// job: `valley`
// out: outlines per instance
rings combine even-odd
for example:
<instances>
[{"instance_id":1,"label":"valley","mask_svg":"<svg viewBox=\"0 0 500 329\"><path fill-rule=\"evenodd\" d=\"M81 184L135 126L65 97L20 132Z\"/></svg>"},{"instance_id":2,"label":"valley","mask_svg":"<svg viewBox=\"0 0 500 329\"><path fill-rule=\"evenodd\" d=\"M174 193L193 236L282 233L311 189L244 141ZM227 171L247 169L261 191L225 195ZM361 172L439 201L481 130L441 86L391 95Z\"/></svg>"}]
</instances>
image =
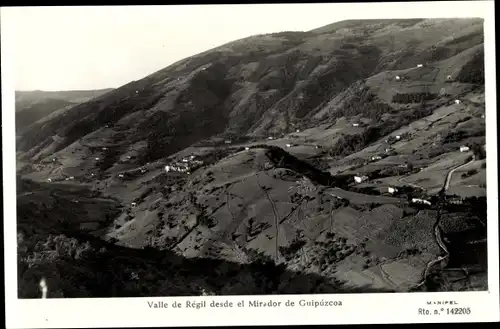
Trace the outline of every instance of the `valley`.
<instances>
[{"instance_id":1,"label":"valley","mask_svg":"<svg viewBox=\"0 0 500 329\"><path fill-rule=\"evenodd\" d=\"M198 295L444 291L487 290L486 237L486 156L483 24L481 19L343 21L309 32L287 32L250 37L192 56L140 80L50 114L28 125L17 138L19 298L37 298L37 280L43 275L52 289L48 297L111 297Z\"/></svg>"}]
</instances>

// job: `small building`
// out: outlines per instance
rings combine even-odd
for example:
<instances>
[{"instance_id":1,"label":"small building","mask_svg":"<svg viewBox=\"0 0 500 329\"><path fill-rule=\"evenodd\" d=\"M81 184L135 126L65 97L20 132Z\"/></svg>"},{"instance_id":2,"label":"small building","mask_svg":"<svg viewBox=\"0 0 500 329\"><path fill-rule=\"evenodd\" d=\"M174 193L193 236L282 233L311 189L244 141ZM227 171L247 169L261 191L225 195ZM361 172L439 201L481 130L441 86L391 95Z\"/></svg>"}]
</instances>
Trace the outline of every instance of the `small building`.
<instances>
[{"instance_id":1,"label":"small building","mask_svg":"<svg viewBox=\"0 0 500 329\"><path fill-rule=\"evenodd\" d=\"M268 136L268 140L273 140L274 138L270 136L269 138Z\"/></svg>"},{"instance_id":2,"label":"small building","mask_svg":"<svg viewBox=\"0 0 500 329\"><path fill-rule=\"evenodd\" d=\"M167 165L165 166L165 170L167 173L171 171L171 166Z\"/></svg>"},{"instance_id":3,"label":"small building","mask_svg":"<svg viewBox=\"0 0 500 329\"><path fill-rule=\"evenodd\" d=\"M383 157L376 155L378 156L372 156L371 159L372 161L381 160L382 158Z\"/></svg>"},{"instance_id":4,"label":"small building","mask_svg":"<svg viewBox=\"0 0 500 329\"><path fill-rule=\"evenodd\" d=\"M427 200L425 200L418 198L412 198L412 203L423 204L427 205L431 205L431 202Z\"/></svg>"},{"instance_id":5,"label":"small building","mask_svg":"<svg viewBox=\"0 0 500 329\"><path fill-rule=\"evenodd\" d=\"M483 114L482 113L481 118L485 118L485 115Z\"/></svg>"},{"instance_id":6,"label":"small building","mask_svg":"<svg viewBox=\"0 0 500 329\"><path fill-rule=\"evenodd\" d=\"M104 151L108 150L108 148L104 147L101 149Z\"/></svg>"},{"instance_id":7,"label":"small building","mask_svg":"<svg viewBox=\"0 0 500 329\"><path fill-rule=\"evenodd\" d=\"M118 177L120 178L124 178L124 174L119 174Z\"/></svg>"},{"instance_id":8,"label":"small building","mask_svg":"<svg viewBox=\"0 0 500 329\"><path fill-rule=\"evenodd\" d=\"M450 76L449 74L446 79L447 80L451 80L452 78L451 74Z\"/></svg>"},{"instance_id":9,"label":"small building","mask_svg":"<svg viewBox=\"0 0 500 329\"><path fill-rule=\"evenodd\" d=\"M353 123L352 126L354 127L358 127L359 125L359 123Z\"/></svg>"},{"instance_id":10,"label":"small building","mask_svg":"<svg viewBox=\"0 0 500 329\"><path fill-rule=\"evenodd\" d=\"M233 142L230 140L225 140L224 143L226 144L230 144Z\"/></svg>"},{"instance_id":11,"label":"small building","mask_svg":"<svg viewBox=\"0 0 500 329\"><path fill-rule=\"evenodd\" d=\"M137 205L137 203L136 202L132 202L131 205L132 207L136 207Z\"/></svg>"},{"instance_id":12,"label":"small building","mask_svg":"<svg viewBox=\"0 0 500 329\"><path fill-rule=\"evenodd\" d=\"M50 178L47 179L48 182L52 182L52 179Z\"/></svg>"},{"instance_id":13,"label":"small building","mask_svg":"<svg viewBox=\"0 0 500 329\"><path fill-rule=\"evenodd\" d=\"M419 64L418 63L417 68L423 67L423 64Z\"/></svg>"},{"instance_id":14,"label":"small building","mask_svg":"<svg viewBox=\"0 0 500 329\"><path fill-rule=\"evenodd\" d=\"M397 140L400 140L402 138L400 137L402 136L399 135L395 136L396 141Z\"/></svg>"},{"instance_id":15,"label":"small building","mask_svg":"<svg viewBox=\"0 0 500 329\"><path fill-rule=\"evenodd\" d=\"M191 160L194 160L196 156L194 155L193 155L189 156L190 161Z\"/></svg>"},{"instance_id":16,"label":"small building","mask_svg":"<svg viewBox=\"0 0 500 329\"><path fill-rule=\"evenodd\" d=\"M140 169L141 173L145 173L148 171L144 168L142 168Z\"/></svg>"},{"instance_id":17,"label":"small building","mask_svg":"<svg viewBox=\"0 0 500 329\"><path fill-rule=\"evenodd\" d=\"M69 178L70 180L74 180L74 176L70 176Z\"/></svg>"},{"instance_id":18,"label":"small building","mask_svg":"<svg viewBox=\"0 0 500 329\"><path fill-rule=\"evenodd\" d=\"M453 102L455 102L455 104L460 104L461 102L461 101L457 99Z\"/></svg>"},{"instance_id":19,"label":"small building","mask_svg":"<svg viewBox=\"0 0 500 329\"><path fill-rule=\"evenodd\" d=\"M460 148L460 152L467 152L471 149L467 146L461 146Z\"/></svg>"},{"instance_id":20,"label":"small building","mask_svg":"<svg viewBox=\"0 0 500 329\"><path fill-rule=\"evenodd\" d=\"M101 159L98 157L96 157L95 160L98 161Z\"/></svg>"},{"instance_id":21,"label":"small building","mask_svg":"<svg viewBox=\"0 0 500 329\"><path fill-rule=\"evenodd\" d=\"M368 178L367 176L355 176L354 179L356 183L361 183L369 179Z\"/></svg>"},{"instance_id":22,"label":"small building","mask_svg":"<svg viewBox=\"0 0 500 329\"><path fill-rule=\"evenodd\" d=\"M401 79L400 76L396 76L395 78L396 80L400 80Z\"/></svg>"},{"instance_id":23,"label":"small building","mask_svg":"<svg viewBox=\"0 0 500 329\"><path fill-rule=\"evenodd\" d=\"M249 151L247 150L251 149L249 147L245 147L245 150Z\"/></svg>"},{"instance_id":24,"label":"small building","mask_svg":"<svg viewBox=\"0 0 500 329\"><path fill-rule=\"evenodd\" d=\"M182 160L183 163L187 163L190 161L186 158L185 158L183 159Z\"/></svg>"},{"instance_id":25,"label":"small building","mask_svg":"<svg viewBox=\"0 0 500 329\"><path fill-rule=\"evenodd\" d=\"M55 162L57 160L54 158L53 157L52 162Z\"/></svg>"},{"instance_id":26,"label":"small building","mask_svg":"<svg viewBox=\"0 0 500 329\"><path fill-rule=\"evenodd\" d=\"M131 156L128 156L125 158L130 159L131 159Z\"/></svg>"},{"instance_id":27,"label":"small building","mask_svg":"<svg viewBox=\"0 0 500 329\"><path fill-rule=\"evenodd\" d=\"M297 128L296 133L300 133L300 129L298 129Z\"/></svg>"},{"instance_id":28,"label":"small building","mask_svg":"<svg viewBox=\"0 0 500 329\"><path fill-rule=\"evenodd\" d=\"M454 197L449 197L447 201L452 204L456 204L458 205L463 204L463 200L462 198L457 196L452 196Z\"/></svg>"},{"instance_id":29,"label":"small building","mask_svg":"<svg viewBox=\"0 0 500 329\"><path fill-rule=\"evenodd\" d=\"M293 145L290 144L286 144L286 147L289 148Z\"/></svg>"},{"instance_id":30,"label":"small building","mask_svg":"<svg viewBox=\"0 0 500 329\"><path fill-rule=\"evenodd\" d=\"M398 193L398 189L394 187L388 187L388 192L392 194L396 193L397 191Z\"/></svg>"}]
</instances>

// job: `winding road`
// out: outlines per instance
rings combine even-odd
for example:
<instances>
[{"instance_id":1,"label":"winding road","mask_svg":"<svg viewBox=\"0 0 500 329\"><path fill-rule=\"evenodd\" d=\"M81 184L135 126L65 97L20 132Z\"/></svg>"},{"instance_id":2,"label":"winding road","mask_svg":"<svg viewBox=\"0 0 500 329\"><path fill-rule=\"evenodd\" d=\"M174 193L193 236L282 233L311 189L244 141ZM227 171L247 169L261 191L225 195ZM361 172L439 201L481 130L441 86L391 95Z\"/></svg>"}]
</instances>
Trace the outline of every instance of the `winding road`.
<instances>
[{"instance_id":1,"label":"winding road","mask_svg":"<svg viewBox=\"0 0 500 329\"><path fill-rule=\"evenodd\" d=\"M433 227L434 234L436 242L443 252L444 254L435 259L428 262L424 271L423 280L414 288L418 288L425 284L430 273L430 271L433 266L442 262L445 262L445 266L450 254L447 248L442 239L442 232L440 227L441 211L442 207L445 203L446 191L448 190L449 186L453 173L457 170L467 166L471 164L475 161L475 156L473 155L471 160L464 164L459 165L449 170L447 174L444 182L443 187L439 193L439 200L437 206L437 212L436 221Z\"/></svg>"}]
</instances>

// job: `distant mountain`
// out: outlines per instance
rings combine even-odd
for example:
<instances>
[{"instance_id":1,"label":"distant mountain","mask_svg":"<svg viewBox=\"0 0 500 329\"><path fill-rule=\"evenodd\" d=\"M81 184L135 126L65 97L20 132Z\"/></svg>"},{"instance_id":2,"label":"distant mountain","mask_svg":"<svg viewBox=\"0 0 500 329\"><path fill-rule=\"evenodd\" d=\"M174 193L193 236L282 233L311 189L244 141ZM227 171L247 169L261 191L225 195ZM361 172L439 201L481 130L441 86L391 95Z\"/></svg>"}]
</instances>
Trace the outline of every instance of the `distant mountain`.
<instances>
[{"instance_id":1,"label":"distant mountain","mask_svg":"<svg viewBox=\"0 0 500 329\"><path fill-rule=\"evenodd\" d=\"M16 91L15 96L16 122L16 130L20 132L29 125L45 117L53 112L64 108L68 108L74 105L85 102L93 98L98 97L112 90L113 89L102 89L103 90L67 91L42 91L38 90L34 91Z\"/></svg>"},{"instance_id":2,"label":"distant mountain","mask_svg":"<svg viewBox=\"0 0 500 329\"><path fill-rule=\"evenodd\" d=\"M245 278L258 277L252 264L266 263L266 278L283 268L281 280L297 275L299 281L330 285L327 291L343 291L339 282L358 291L381 290L484 290L486 286L486 227L485 206L486 186L484 56L483 19L477 19L346 20L311 31L265 34L238 40L191 57L83 103L54 112L26 128L18 140L18 173L23 180L41 183L35 196L28 188L17 193L23 198L25 221L33 219L42 208L52 226L43 237L35 237L26 225L21 230L28 241L51 240L48 231L69 239L83 232L108 240L140 258L155 260L157 249L169 253L164 261L172 266L189 263L189 281L216 294L244 292ZM289 291L306 293L323 291L313 283L292 286L257 279L247 286L251 293ZM197 269L208 261L228 282L209 281ZM120 276L129 296L147 295L130 277ZM103 205L94 213L87 213L89 199L117 210L106 217ZM54 270L42 259L29 265L49 277ZM81 206L68 207L67 189L77 187L86 190L70 197ZM72 256L63 261L73 272L83 264ZM468 268L468 280L458 280L453 268ZM114 252L86 272L95 272L116 256ZM81 221L96 216L104 221L80 228ZM51 246L28 251L35 259ZM74 207L76 224L64 222ZM99 284L108 289L112 278L108 276ZM125 273L115 261L111 273ZM60 289L70 295L77 293L67 285ZM432 262L443 254L449 255L440 262ZM166 293L179 293L171 285ZM175 280L160 275L158 280ZM121 292L106 290L109 296ZM139 269L142 264L127 265Z\"/></svg>"}]
</instances>

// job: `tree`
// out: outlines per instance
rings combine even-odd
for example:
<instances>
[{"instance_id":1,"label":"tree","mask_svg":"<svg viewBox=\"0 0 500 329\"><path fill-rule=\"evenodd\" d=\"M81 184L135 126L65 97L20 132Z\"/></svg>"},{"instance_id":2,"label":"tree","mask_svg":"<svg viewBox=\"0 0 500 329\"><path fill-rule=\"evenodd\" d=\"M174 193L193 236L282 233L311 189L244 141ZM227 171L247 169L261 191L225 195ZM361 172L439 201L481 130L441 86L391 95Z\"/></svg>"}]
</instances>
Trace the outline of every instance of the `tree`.
<instances>
[{"instance_id":1,"label":"tree","mask_svg":"<svg viewBox=\"0 0 500 329\"><path fill-rule=\"evenodd\" d=\"M474 143L471 147L472 150L477 160L481 160L486 158L486 152L482 145L481 145L478 143Z\"/></svg>"}]
</instances>

